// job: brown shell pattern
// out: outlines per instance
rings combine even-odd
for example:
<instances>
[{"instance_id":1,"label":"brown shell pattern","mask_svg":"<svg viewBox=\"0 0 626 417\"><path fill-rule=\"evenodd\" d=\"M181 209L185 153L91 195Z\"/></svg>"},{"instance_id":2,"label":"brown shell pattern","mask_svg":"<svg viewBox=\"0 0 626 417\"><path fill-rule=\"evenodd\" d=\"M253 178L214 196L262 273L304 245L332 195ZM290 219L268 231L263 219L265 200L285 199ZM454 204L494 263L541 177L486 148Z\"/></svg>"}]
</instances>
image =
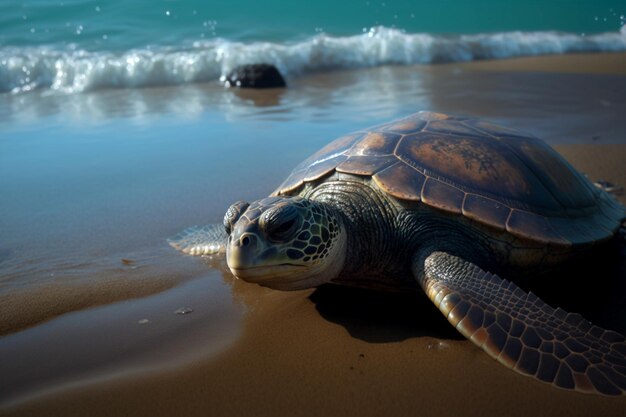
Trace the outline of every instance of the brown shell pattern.
<instances>
[{"instance_id":1,"label":"brown shell pattern","mask_svg":"<svg viewBox=\"0 0 626 417\"><path fill-rule=\"evenodd\" d=\"M555 151L541 140L515 130L468 118L460 118L437 113L420 112L409 117L342 137L332 142L300 164L273 195L294 195L306 183L320 180L336 171L349 174L372 178L373 184L397 199L420 202L437 209L461 215L500 230L506 230L516 236L536 241L560 245L587 244L605 239L612 235L625 215L624 208L608 195L598 190Z\"/></svg>"}]
</instances>

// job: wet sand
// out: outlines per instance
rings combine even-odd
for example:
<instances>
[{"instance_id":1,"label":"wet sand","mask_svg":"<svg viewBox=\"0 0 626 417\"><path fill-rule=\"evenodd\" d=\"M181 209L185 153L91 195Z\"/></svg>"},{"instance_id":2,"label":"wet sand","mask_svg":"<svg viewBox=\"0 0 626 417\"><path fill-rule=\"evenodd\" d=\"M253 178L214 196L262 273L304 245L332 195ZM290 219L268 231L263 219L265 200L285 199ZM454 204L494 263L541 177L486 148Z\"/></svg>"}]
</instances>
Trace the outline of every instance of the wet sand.
<instances>
[{"instance_id":1,"label":"wet sand","mask_svg":"<svg viewBox=\"0 0 626 417\"><path fill-rule=\"evenodd\" d=\"M409 294L393 295L330 286L319 289L287 293L266 289L234 280L219 261L204 261L208 272L195 280L151 297L129 300L117 306L79 311L0 339L13 355L12 360L23 360L25 376L21 379L19 362L4 383L5 394L11 382L31 389L31 396L23 396L28 390L6 397L0 415L31 416L95 416L246 415L269 416L349 415L370 416L395 415L477 415L626 416L626 397L610 398L566 392L509 371L453 331L442 316L424 297ZM614 246L607 255L611 262L601 268L573 269L574 277L568 275L553 277L560 287L532 289L551 303L581 312L598 324L626 333L626 250L623 243ZM591 178L626 185L626 144L602 144L589 139L588 143L556 145L556 149ZM598 56L596 71L626 75L622 54ZM551 63L535 67L557 71L572 68L580 57L546 57ZM544 58L533 58L500 64L527 69ZM41 392L32 388L39 373L50 378ZM173 310L188 305L195 309L190 315L173 315ZM101 331L105 336L101 350L90 348ZM76 368L91 366L95 372L80 374ZM56 374L73 374L73 378L54 380ZM129 349L111 353L118 345L127 345ZM151 318L147 325L137 325L142 318ZM205 285L220 280L220 286ZM623 192L617 197L626 204ZM73 349L83 355L67 354ZM196 269L200 261L190 260ZM102 321L110 323L102 331ZM229 332L225 323L237 331ZM563 284L570 287L564 295ZM159 360L164 367L154 367Z\"/></svg>"},{"instance_id":2,"label":"wet sand","mask_svg":"<svg viewBox=\"0 0 626 417\"><path fill-rule=\"evenodd\" d=\"M91 272L87 271L81 273L80 278L69 282L57 282L0 294L0 336L7 335L70 312L139 297L144 297L170 289L187 281L199 271L193 265L171 257L170 253L151 254L151 259L141 259L137 257L130 259L119 257L104 260L100 258L98 267L90 266Z\"/></svg>"},{"instance_id":3,"label":"wet sand","mask_svg":"<svg viewBox=\"0 0 626 417\"><path fill-rule=\"evenodd\" d=\"M457 64L467 70L476 71L520 71L543 72L570 73L599 74L607 74L624 75L626 72L626 54L622 53L609 54L597 53L569 54L566 59L559 55L545 56L526 57L501 60L488 60L461 64Z\"/></svg>"}]
</instances>

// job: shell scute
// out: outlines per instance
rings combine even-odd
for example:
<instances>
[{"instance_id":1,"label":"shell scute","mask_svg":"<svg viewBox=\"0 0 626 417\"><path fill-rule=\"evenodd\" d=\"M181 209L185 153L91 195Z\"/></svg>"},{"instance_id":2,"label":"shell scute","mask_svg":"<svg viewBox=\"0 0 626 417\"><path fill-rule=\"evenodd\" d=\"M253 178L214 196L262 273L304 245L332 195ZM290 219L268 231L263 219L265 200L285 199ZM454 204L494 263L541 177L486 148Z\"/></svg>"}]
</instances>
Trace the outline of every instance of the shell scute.
<instances>
[{"instance_id":1,"label":"shell scute","mask_svg":"<svg viewBox=\"0 0 626 417\"><path fill-rule=\"evenodd\" d=\"M335 169L336 165L348 159L345 155L338 155L334 157L329 159L316 161L316 162L310 165L306 172L303 176L303 180L306 182L314 181L326 175Z\"/></svg>"},{"instance_id":2,"label":"shell scute","mask_svg":"<svg viewBox=\"0 0 626 417\"><path fill-rule=\"evenodd\" d=\"M558 154L542 141L530 138L521 138L514 141L509 141L508 145L525 163L531 171L563 207L582 207L595 205L597 193L587 181L581 180L582 176L575 170Z\"/></svg>"},{"instance_id":3,"label":"shell scute","mask_svg":"<svg viewBox=\"0 0 626 417\"><path fill-rule=\"evenodd\" d=\"M403 200L416 201L420 201L421 197L421 190L426 179L424 175L402 162L398 162L376 173L373 177L374 182L382 189L386 192L395 197Z\"/></svg>"},{"instance_id":4,"label":"shell scute","mask_svg":"<svg viewBox=\"0 0 626 417\"><path fill-rule=\"evenodd\" d=\"M343 136L333 141L305 160L298 166L308 166L331 159L335 157L346 153L352 146L358 140L365 136L365 132L357 132L355 133Z\"/></svg>"},{"instance_id":5,"label":"shell scute","mask_svg":"<svg viewBox=\"0 0 626 417\"><path fill-rule=\"evenodd\" d=\"M422 189L421 198L424 203L432 207L438 208L442 210L454 213L461 214L465 193L458 189L450 185L430 177L426 181Z\"/></svg>"},{"instance_id":6,"label":"shell scute","mask_svg":"<svg viewBox=\"0 0 626 417\"><path fill-rule=\"evenodd\" d=\"M349 157L344 161L340 163L336 166L336 171L356 175L371 175L388 166L398 161L394 156L373 157L369 156L354 155Z\"/></svg>"},{"instance_id":7,"label":"shell scute","mask_svg":"<svg viewBox=\"0 0 626 417\"><path fill-rule=\"evenodd\" d=\"M378 132L374 131L368 133L351 148L347 153L349 156L368 155L373 156L388 155L392 155L396 146L402 135L386 132Z\"/></svg>"},{"instance_id":8,"label":"shell scute","mask_svg":"<svg viewBox=\"0 0 626 417\"><path fill-rule=\"evenodd\" d=\"M571 242L555 231L546 217L525 211L513 209L507 221L506 226L507 231L517 236L531 240L546 243L553 243L565 246L569 246Z\"/></svg>"},{"instance_id":9,"label":"shell scute","mask_svg":"<svg viewBox=\"0 0 626 417\"><path fill-rule=\"evenodd\" d=\"M455 135L468 136L483 137L484 133L469 126L461 122L453 120L434 120L436 121L429 122L423 131L434 133L439 133L449 135Z\"/></svg>"},{"instance_id":10,"label":"shell scute","mask_svg":"<svg viewBox=\"0 0 626 417\"><path fill-rule=\"evenodd\" d=\"M407 135L402 138L396 150L396 155L404 162L426 172L434 173L438 176L445 178L465 191L521 202L518 208L524 208L524 203L528 203L536 207L543 207L553 211L560 211L562 207L520 160L503 144L493 140L475 137L445 135L437 133L422 132L414 135Z\"/></svg>"},{"instance_id":11,"label":"shell scute","mask_svg":"<svg viewBox=\"0 0 626 417\"><path fill-rule=\"evenodd\" d=\"M470 126L478 129L493 137L501 138L506 137L518 138L533 137L532 135L513 129L476 119L467 119L464 123Z\"/></svg>"},{"instance_id":12,"label":"shell scute","mask_svg":"<svg viewBox=\"0 0 626 417\"><path fill-rule=\"evenodd\" d=\"M586 217L580 218L573 220L575 226L578 233L587 236L587 241L599 241L608 234L603 228L596 224L594 220L596 216Z\"/></svg>"},{"instance_id":13,"label":"shell scute","mask_svg":"<svg viewBox=\"0 0 626 417\"><path fill-rule=\"evenodd\" d=\"M449 120L447 119L456 120L461 120L461 118L451 116L447 114L437 112L427 111L418 111L420 112L408 117L412 118L416 118L423 121L430 122L440 120Z\"/></svg>"},{"instance_id":14,"label":"shell scute","mask_svg":"<svg viewBox=\"0 0 626 417\"><path fill-rule=\"evenodd\" d=\"M616 231L613 228L606 224L604 220L604 216L598 215L589 218L587 224L590 230L590 235L593 235L593 241L601 241L606 236L612 235Z\"/></svg>"},{"instance_id":15,"label":"shell scute","mask_svg":"<svg viewBox=\"0 0 626 417\"><path fill-rule=\"evenodd\" d=\"M418 114L389 123L380 127L380 130L394 133L401 134L414 133L422 130L426 125L427 121L419 117L418 118Z\"/></svg>"},{"instance_id":16,"label":"shell scute","mask_svg":"<svg viewBox=\"0 0 626 417\"><path fill-rule=\"evenodd\" d=\"M272 196L285 195L289 194L293 192L303 185L304 182L301 171L296 173L292 173L271 195Z\"/></svg>"},{"instance_id":17,"label":"shell scute","mask_svg":"<svg viewBox=\"0 0 626 417\"><path fill-rule=\"evenodd\" d=\"M612 234L616 232L618 225L613 219L605 215L603 211L599 210L594 217L594 221L598 224L605 230Z\"/></svg>"},{"instance_id":18,"label":"shell scute","mask_svg":"<svg viewBox=\"0 0 626 417\"><path fill-rule=\"evenodd\" d=\"M603 203L602 205L602 209L605 215L610 218L615 219L619 219L624 220L626 217L626 213L623 207L607 194L605 193L600 193L600 199Z\"/></svg>"},{"instance_id":19,"label":"shell scute","mask_svg":"<svg viewBox=\"0 0 626 417\"><path fill-rule=\"evenodd\" d=\"M506 230L506 222L511 211L509 207L495 200L475 194L467 194L464 201L462 210L464 216L477 221L483 222L497 229L502 230Z\"/></svg>"}]
</instances>

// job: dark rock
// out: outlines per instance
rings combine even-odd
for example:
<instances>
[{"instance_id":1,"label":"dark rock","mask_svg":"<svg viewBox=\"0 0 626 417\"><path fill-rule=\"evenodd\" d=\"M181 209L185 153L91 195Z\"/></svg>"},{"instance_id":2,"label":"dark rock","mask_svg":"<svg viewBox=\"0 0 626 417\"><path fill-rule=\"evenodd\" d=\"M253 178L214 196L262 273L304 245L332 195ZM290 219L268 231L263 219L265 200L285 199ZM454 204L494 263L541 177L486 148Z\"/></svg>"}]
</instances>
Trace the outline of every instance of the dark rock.
<instances>
[{"instance_id":1,"label":"dark rock","mask_svg":"<svg viewBox=\"0 0 626 417\"><path fill-rule=\"evenodd\" d=\"M252 64L248 65L244 65L234 68L229 74L221 79L227 87L254 88L272 88L287 87L283 77L275 66L268 64Z\"/></svg>"}]
</instances>

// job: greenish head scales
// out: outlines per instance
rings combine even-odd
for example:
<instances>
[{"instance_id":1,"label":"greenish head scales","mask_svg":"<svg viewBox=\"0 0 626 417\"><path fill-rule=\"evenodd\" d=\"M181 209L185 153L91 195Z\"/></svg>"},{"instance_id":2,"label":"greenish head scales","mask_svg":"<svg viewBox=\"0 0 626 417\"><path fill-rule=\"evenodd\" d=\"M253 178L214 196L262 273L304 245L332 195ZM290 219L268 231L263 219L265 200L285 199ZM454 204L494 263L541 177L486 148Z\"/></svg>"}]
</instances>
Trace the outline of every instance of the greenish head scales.
<instances>
[{"instance_id":1,"label":"greenish head scales","mask_svg":"<svg viewBox=\"0 0 626 417\"><path fill-rule=\"evenodd\" d=\"M234 203L228 210L224 218L224 224L229 237L227 248L227 260L229 267L234 275L244 280L277 289L292 290L313 287L332 280L342 270L345 254L345 238L339 217L325 204L301 198L269 197L249 204L242 201Z\"/></svg>"}]
</instances>

